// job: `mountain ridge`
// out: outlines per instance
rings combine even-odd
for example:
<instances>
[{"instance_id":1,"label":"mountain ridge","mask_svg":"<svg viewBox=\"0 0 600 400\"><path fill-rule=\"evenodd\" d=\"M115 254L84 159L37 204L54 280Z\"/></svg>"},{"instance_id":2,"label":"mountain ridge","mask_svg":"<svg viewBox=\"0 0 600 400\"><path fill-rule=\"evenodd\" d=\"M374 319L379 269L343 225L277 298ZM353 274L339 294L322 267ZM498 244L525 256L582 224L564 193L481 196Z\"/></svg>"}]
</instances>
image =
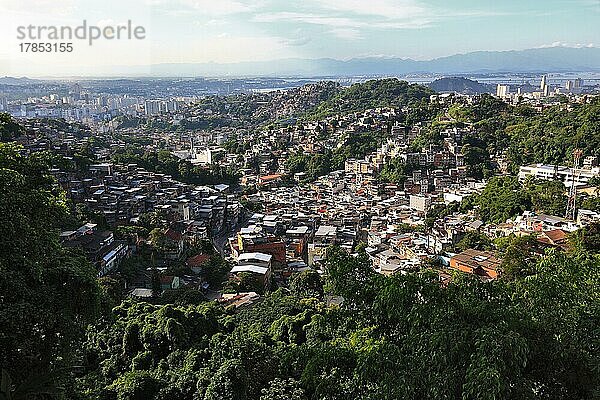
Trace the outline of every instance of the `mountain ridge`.
<instances>
[{"instance_id":1,"label":"mountain ridge","mask_svg":"<svg viewBox=\"0 0 600 400\"><path fill-rule=\"evenodd\" d=\"M477 51L440 57L429 60L414 60L406 57L376 56L346 59L322 58L311 59L303 58L291 58L263 61L246 61L230 63L207 62L203 63L160 63L148 65L128 65L98 66L93 69L74 65L64 68L62 75L72 77L252 77L306 78L313 77L365 77L399 76L414 74L429 74L446 75L492 73L548 73L571 72L600 72L600 47L547 47L521 50L487 51Z\"/></svg>"},{"instance_id":2,"label":"mountain ridge","mask_svg":"<svg viewBox=\"0 0 600 400\"><path fill-rule=\"evenodd\" d=\"M600 48L577 48L553 47L522 50L494 51L480 51L441 57L430 60L414 60L402 57L366 57L341 60L330 58L307 59L293 58L267 61L228 63L173 63L155 64L150 67L152 75L163 75L177 71L181 73L188 72L194 74L220 76L236 75L261 76L341 76L386 75L421 73L437 73L446 74L457 73L530 72L593 72L600 71Z\"/></svg>"}]
</instances>

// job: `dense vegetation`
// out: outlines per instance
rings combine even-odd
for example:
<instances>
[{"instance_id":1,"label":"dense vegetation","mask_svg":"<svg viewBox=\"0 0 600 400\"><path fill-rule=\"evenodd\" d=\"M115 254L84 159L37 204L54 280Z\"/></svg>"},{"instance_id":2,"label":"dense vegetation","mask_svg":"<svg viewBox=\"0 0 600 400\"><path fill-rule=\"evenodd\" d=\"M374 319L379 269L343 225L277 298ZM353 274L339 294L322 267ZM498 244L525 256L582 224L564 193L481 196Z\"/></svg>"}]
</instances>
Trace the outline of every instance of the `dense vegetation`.
<instances>
[{"instance_id":1,"label":"dense vegetation","mask_svg":"<svg viewBox=\"0 0 600 400\"><path fill-rule=\"evenodd\" d=\"M82 337L88 323L96 320L101 304L100 289L96 279L96 271L81 254L62 247L58 240L58 230L69 223L70 216L62 194L56 190L52 180L47 175L50 159L46 153L40 153L27 157L20 155L18 146L10 144L0 144L0 340L0 366L3 370L2 387L10 380L15 383L13 399L25 399L29 395L36 395L56 393L61 385L61 380L69 376L80 359L79 351Z\"/></svg>"},{"instance_id":2,"label":"dense vegetation","mask_svg":"<svg viewBox=\"0 0 600 400\"><path fill-rule=\"evenodd\" d=\"M374 132L360 132L347 135L333 151L326 151L322 153L307 154L303 153L292 154L286 161L286 168L292 173L305 172L307 175L307 180L313 180L332 171L344 169L345 161L352 158L357 159L363 159L366 155L375 151L385 138L385 134Z\"/></svg>"},{"instance_id":3,"label":"dense vegetation","mask_svg":"<svg viewBox=\"0 0 600 400\"><path fill-rule=\"evenodd\" d=\"M589 103L569 105L573 110L567 110L565 105L557 105L545 108L540 113L526 105L509 106L505 102L488 95L484 95L473 105L454 104L447 113L459 122L471 124L476 128L476 135L465 137L467 144L481 149L490 154L506 152L511 168L516 171L519 165L539 163L570 165L574 148L581 148L585 156L600 156L600 97L592 98Z\"/></svg>"},{"instance_id":4,"label":"dense vegetation","mask_svg":"<svg viewBox=\"0 0 600 400\"><path fill-rule=\"evenodd\" d=\"M429 98L434 92L427 87L398 80L397 78L388 78L390 79L372 80L359 84L355 84L341 91L334 96L320 104L312 111L307 115L313 119L320 119L332 115L363 111L367 109L382 107L392 107L400 109L405 106L421 104L423 100L425 107Z\"/></svg>"},{"instance_id":5,"label":"dense vegetation","mask_svg":"<svg viewBox=\"0 0 600 400\"><path fill-rule=\"evenodd\" d=\"M564 215L567 202L566 190L562 181L541 181L533 179L528 179L521 184L515 176L497 176L490 179L481 194L469 196L460 203L451 203L447 205L434 207L428 214L427 222L432 223L435 219L444 217L454 212L461 211L475 210L480 219L487 223L502 223L521 214L526 210L531 210L538 213L560 216ZM595 211L600 209L597 204L598 196L591 196L586 198L580 197L577 203Z\"/></svg>"},{"instance_id":6,"label":"dense vegetation","mask_svg":"<svg viewBox=\"0 0 600 400\"><path fill-rule=\"evenodd\" d=\"M113 310L112 321L90 330L86 344L87 374L77 382L85 398L110 399L392 399L404 398L549 399L593 398L599 388L598 366L600 281L597 272L599 256L549 254L547 258L529 262L527 277L485 284L473 278L458 276L445 288L440 285L436 273L427 272L383 277L368 267L366 255L353 257L333 248L328 257L328 291L344 297L342 305L326 305L319 275L308 273L298 276L289 290L280 289L255 306L235 312L212 303L176 306L154 306L144 303L126 302Z\"/></svg>"},{"instance_id":7,"label":"dense vegetation","mask_svg":"<svg viewBox=\"0 0 600 400\"><path fill-rule=\"evenodd\" d=\"M129 146L124 149L117 150L111 157L113 162L123 164L136 164L140 167L153 172L171 175L172 178L187 183L199 185L209 185L223 183L237 184L238 178L235 172L226 169L215 164L209 168L204 168L192 165L189 161L180 159L167 150L163 150L156 152L146 152L133 146Z\"/></svg>"},{"instance_id":8,"label":"dense vegetation","mask_svg":"<svg viewBox=\"0 0 600 400\"><path fill-rule=\"evenodd\" d=\"M12 120L9 114L4 113L0 113L0 142L5 142L12 141L23 133L23 128L19 124Z\"/></svg>"},{"instance_id":9,"label":"dense vegetation","mask_svg":"<svg viewBox=\"0 0 600 400\"><path fill-rule=\"evenodd\" d=\"M437 92L455 92L469 94L489 93L494 91L495 89L494 85L488 84L484 84L462 77L446 77L437 79L429 84L428 87Z\"/></svg>"}]
</instances>

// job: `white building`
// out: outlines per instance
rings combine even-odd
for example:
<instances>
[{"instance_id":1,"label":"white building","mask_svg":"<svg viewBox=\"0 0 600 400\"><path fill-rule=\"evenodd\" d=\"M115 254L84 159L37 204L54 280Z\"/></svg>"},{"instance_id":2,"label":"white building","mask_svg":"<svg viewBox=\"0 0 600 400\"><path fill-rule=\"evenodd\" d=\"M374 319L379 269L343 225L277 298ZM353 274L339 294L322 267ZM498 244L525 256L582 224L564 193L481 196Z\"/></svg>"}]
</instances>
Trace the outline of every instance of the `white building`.
<instances>
[{"instance_id":1,"label":"white building","mask_svg":"<svg viewBox=\"0 0 600 400\"><path fill-rule=\"evenodd\" d=\"M510 92L510 88L509 85L504 85L498 84L496 93L497 97L504 98L508 96Z\"/></svg>"},{"instance_id":2,"label":"white building","mask_svg":"<svg viewBox=\"0 0 600 400\"><path fill-rule=\"evenodd\" d=\"M600 175L600 167L579 168L575 170L574 168L564 166L540 164L535 164L527 166L520 166L518 178L522 183L529 175L541 180L560 180L568 187L570 187L574 179L576 186L582 186L587 185L590 179Z\"/></svg>"},{"instance_id":3,"label":"white building","mask_svg":"<svg viewBox=\"0 0 600 400\"><path fill-rule=\"evenodd\" d=\"M431 198L427 196L419 195L410 195L409 200L409 206L410 208L424 213L427 212L431 204Z\"/></svg>"}]
</instances>

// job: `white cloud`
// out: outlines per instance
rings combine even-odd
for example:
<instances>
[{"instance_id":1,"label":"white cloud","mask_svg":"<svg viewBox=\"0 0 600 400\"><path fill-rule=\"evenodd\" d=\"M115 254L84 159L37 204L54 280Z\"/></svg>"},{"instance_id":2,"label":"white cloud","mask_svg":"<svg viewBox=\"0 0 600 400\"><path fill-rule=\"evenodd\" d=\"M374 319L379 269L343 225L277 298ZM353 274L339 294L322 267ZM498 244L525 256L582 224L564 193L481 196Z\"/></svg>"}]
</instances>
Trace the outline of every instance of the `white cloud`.
<instances>
[{"instance_id":1,"label":"white cloud","mask_svg":"<svg viewBox=\"0 0 600 400\"><path fill-rule=\"evenodd\" d=\"M286 22L290 23L323 26L328 29L324 32L331 34L340 39L353 40L363 38L367 30L383 30L422 29L434 26L437 22L451 18L472 18L505 15L493 10L448 10L440 7L426 6L421 2L414 0L307 0L304 9L309 11L302 11L298 8L292 11L267 12L254 15L253 21L263 23Z\"/></svg>"},{"instance_id":2,"label":"white cloud","mask_svg":"<svg viewBox=\"0 0 600 400\"><path fill-rule=\"evenodd\" d=\"M256 15L253 21L260 22L292 22L348 29L353 28L398 29L410 29L421 28L429 26L432 20L426 18L410 20L397 20L385 19L371 20L339 16L322 15L313 13L283 12L277 12L273 13L267 13Z\"/></svg>"},{"instance_id":3,"label":"white cloud","mask_svg":"<svg viewBox=\"0 0 600 400\"><path fill-rule=\"evenodd\" d=\"M260 2L244 0L146 0L149 5L154 7L159 6L163 6L168 7L168 12L172 15L199 14L218 17L223 16L246 13L256 10L261 4Z\"/></svg>"},{"instance_id":4,"label":"white cloud","mask_svg":"<svg viewBox=\"0 0 600 400\"><path fill-rule=\"evenodd\" d=\"M27 14L33 14L51 16L64 16L71 15L75 8L75 0L62 0L60 3L55 0L36 0L33 5L31 1L17 0L2 0L1 3L2 13Z\"/></svg>"},{"instance_id":5,"label":"white cloud","mask_svg":"<svg viewBox=\"0 0 600 400\"><path fill-rule=\"evenodd\" d=\"M592 43L585 44L577 43L571 43L560 41L556 41L549 44L544 44L540 46L537 47L540 48L553 48L560 47L579 48L594 48L596 44Z\"/></svg>"},{"instance_id":6,"label":"white cloud","mask_svg":"<svg viewBox=\"0 0 600 400\"><path fill-rule=\"evenodd\" d=\"M427 15L429 10L414 1L406 0L393 1L389 0L328 0L323 2L318 2L323 8L343 12L349 12L358 15L366 15L377 16L392 19L407 19L423 17Z\"/></svg>"},{"instance_id":7,"label":"white cloud","mask_svg":"<svg viewBox=\"0 0 600 400\"><path fill-rule=\"evenodd\" d=\"M350 40L358 40L363 39L363 37L361 33L358 29L348 28L334 28L328 31L328 32L333 34L336 37L341 39Z\"/></svg>"}]
</instances>

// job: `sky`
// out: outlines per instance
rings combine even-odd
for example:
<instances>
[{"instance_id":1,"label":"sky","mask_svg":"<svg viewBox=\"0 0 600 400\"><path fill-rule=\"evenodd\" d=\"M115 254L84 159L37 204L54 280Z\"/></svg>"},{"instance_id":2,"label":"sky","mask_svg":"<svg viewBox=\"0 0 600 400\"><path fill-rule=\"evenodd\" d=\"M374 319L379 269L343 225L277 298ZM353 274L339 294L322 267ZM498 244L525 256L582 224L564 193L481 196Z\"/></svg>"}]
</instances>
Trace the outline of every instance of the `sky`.
<instances>
[{"instance_id":1,"label":"sky","mask_svg":"<svg viewBox=\"0 0 600 400\"><path fill-rule=\"evenodd\" d=\"M172 63L227 63L295 58L328 58L345 59L372 56L398 57L422 60L479 50L511 50L555 46L582 47L600 46L600 0L291 0L0 0L0 76L59 76L79 71L83 74L93 74L104 67ZM73 53L22 53L17 35L17 26L79 26L84 19L90 24L102 27L124 24L128 21L145 28L146 36L144 40L100 40L91 46L84 41L75 41Z\"/></svg>"}]
</instances>

